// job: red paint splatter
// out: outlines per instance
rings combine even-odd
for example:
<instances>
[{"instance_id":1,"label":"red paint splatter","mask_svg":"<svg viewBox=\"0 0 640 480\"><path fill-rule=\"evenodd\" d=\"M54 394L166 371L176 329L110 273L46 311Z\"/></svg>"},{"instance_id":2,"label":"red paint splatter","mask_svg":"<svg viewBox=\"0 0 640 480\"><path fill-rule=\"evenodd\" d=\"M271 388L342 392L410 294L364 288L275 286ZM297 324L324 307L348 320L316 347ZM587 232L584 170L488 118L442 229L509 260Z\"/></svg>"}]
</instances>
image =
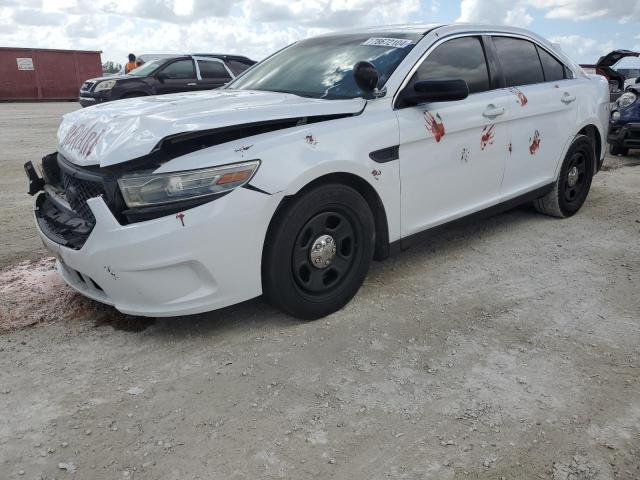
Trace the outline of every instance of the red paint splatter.
<instances>
[{"instance_id":1,"label":"red paint splatter","mask_svg":"<svg viewBox=\"0 0 640 480\"><path fill-rule=\"evenodd\" d=\"M314 136L310 134L311 135L306 135L305 138L306 143L310 145L317 145L318 142L317 141Z\"/></svg>"},{"instance_id":2,"label":"red paint splatter","mask_svg":"<svg viewBox=\"0 0 640 480\"><path fill-rule=\"evenodd\" d=\"M512 145L511 141L508 145L508 149L510 154L512 153Z\"/></svg>"},{"instance_id":3,"label":"red paint splatter","mask_svg":"<svg viewBox=\"0 0 640 480\"><path fill-rule=\"evenodd\" d=\"M484 127L482 131L481 140L480 142L481 150L483 150L489 145L494 144L494 137L495 127L493 123Z\"/></svg>"},{"instance_id":4,"label":"red paint splatter","mask_svg":"<svg viewBox=\"0 0 640 480\"><path fill-rule=\"evenodd\" d=\"M441 116L436 112L435 117L429 112L424 112L425 125L427 129L433 136L438 143L443 138L445 134L445 130Z\"/></svg>"},{"instance_id":5,"label":"red paint splatter","mask_svg":"<svg viewBox=\"0 0 640 480\"><path fill-rule=\"evenodd\" d=\"M519 104L524 107L528 102L528 100L524 93L522 91L515 87L510 87L508 90L515 95L516 95Z\"/></svg>"},{"instance_id":6,"label":"red paint splatter","mask_svg":"<svg viewBox=\"0 0 640 480\"><path fill-rule=\"evenodd\" d=\"M530 138L530 142L529 150L531 155L535 155L539 149L541 140L540 135L538 130L536 130L534 134L533 138Z\"/></svg>"},{"instance_id":7,"label":"red paint splatter","mask_svg":"<svg viewBox=\"0 0 640 480\"><path fill-rule=\"evenodd\" d=\"M180 213L176 215L176 218L179 219L183 227L185 226L184 221L184 217L186 216L182 213Z\"/></svg>"},{"instance_id":8,"label":"red paint splatter","mask_svg":"<svg viewBox=\"0 0 640 480\"><path fill-rule=\"evenodd\" d=\"M376 170L374 169L371 173L376 180L378 180L381 175L381 170Z\"/></svg>"}]
</instances>

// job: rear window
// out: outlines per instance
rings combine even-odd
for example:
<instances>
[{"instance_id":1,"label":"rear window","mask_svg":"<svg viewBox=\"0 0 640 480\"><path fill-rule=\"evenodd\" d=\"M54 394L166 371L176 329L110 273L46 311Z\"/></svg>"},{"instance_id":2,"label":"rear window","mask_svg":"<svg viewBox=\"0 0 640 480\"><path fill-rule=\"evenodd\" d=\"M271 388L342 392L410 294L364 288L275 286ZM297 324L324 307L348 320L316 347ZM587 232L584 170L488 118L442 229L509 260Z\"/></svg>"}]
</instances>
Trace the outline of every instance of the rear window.
<instances>
[{"instance_id":1,"label":"rear window","mask_svg":"<svg viewBox=\"0 0 640 480\"><path fill-rule=\"evenodd\" d=\"M228 79L231 77L222 63L217 61L203 60L198 60L198 65L200 72L202 78L207 79L211 78L224 79Z\"/></svg>"},{"instance_id":2,"label":"rear window","mask_svg":"<svg viewBox=\"0 0 640 480\"><path fill-rule=\"evenodd\" d=\"M545 79L547 81L554 81L561 80L566 78L565 73L565 69L564 65L557 60L551 55L541 48L537 47L537 48L543 68Z\"/></svg>"},{"instance_id":3,"label":"rear window","mask_svg":"<svg viewBox=\"0 0 640 480\"><path fill-rule=\"evenodd\" d=\"M506 37L494 37L494 41L497 52L505 77L506 83L508 87L526 85L540 83L544 82L544 76L541 64L534 44L529 41Z\"/></svg>"},{"instance_id":4,"label":"rear window","mask_svg":"<svg viewBox=\"0 0 640 480\"><path fill-rule=\"evenodd\" d=\"M448 41L437 47L420 66L413 77L412 82L453 78L466 80L470 93L475 93L490 90L489 74L483 47L479 38L475 37L463 37Z\"/></svg>"}]
</instances>

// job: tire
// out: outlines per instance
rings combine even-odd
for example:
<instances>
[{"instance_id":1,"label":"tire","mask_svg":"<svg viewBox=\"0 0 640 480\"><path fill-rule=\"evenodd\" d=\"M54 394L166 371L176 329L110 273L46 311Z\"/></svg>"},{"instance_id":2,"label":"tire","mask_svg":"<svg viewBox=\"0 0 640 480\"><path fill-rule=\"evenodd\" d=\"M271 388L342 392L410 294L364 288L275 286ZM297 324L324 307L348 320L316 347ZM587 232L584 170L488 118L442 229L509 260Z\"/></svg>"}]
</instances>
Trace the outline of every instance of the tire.
<instances>
[{"instance_id":1,"label":"tire","mask_svg":"<svg viewBox=\"0 0 640 480\"><path fill-rule=\"evenodd\" d=\"M534 201L535 208L541 213L560 218L565 218L574 215L582 206L588 195L592 180L596 158L595 149L590 139L585 135L577 135L570 147L561 166L560 173L551 192L541 198Z\"/></svg>"},{"instance_id":2,"label":"tire","mask_svg":"<svg viewBox=\"0 0 640 480\"><path fill-rule=\"evenodd\" d=\"M362 285L373 257L375 241L375 231L373 215L365 199L353 188L340 184L327 184L313 188L285 206L273 221L268 233L263 253L262 278L264 297L274 305L292 316L307 320L317 319L337 311L349 302Z\"/></svg>"},{"instance_id":3,"label":"tire","mask_svg":"<svg viewBox=\"0 0 640 480\"><path fill-rule=\"evenodd\" d=\"M629 152L629 148L624 147L620 147L612 145L610 145L610 149L609 150L610 154L616 156L618 155L627 156Z\"/></svg>"}]
</instances>

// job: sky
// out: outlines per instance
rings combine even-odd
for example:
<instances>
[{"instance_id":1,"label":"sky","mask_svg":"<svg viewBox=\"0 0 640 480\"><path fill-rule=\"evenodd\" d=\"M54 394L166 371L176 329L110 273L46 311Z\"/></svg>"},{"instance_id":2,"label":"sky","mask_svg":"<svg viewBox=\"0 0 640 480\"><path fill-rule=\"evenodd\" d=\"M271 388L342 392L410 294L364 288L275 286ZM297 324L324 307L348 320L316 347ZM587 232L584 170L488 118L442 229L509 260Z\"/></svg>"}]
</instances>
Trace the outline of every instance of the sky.
<instances>
[{"instance_id":1,"label":"sky","mask_svg":"<svg viewBox=\"0 0 640 480\"><path fill-rule=\"evenodd\" d=\"M42 0L0 0L0 46L102 50L102 59L125 63L127 53L218 53L241 54L257 60L299 39L332 31L347 30L354 27L416 22L445 23L457 21L512 25L531 29L561 46L563 50L580 63L594 63L598 57L616 48L640 49L640 0L372 0Z\"/></svg>"}]
</instances>

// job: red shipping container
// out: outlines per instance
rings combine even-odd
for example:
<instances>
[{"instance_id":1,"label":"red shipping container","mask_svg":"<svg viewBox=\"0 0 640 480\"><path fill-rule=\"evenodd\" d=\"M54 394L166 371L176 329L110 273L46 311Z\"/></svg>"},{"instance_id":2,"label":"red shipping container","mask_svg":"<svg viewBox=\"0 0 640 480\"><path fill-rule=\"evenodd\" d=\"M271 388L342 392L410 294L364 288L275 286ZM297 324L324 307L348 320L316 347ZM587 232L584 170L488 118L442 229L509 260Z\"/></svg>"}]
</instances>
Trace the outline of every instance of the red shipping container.
<instances>
[{"instance_id":1,"label":"red shipping container","mask_svg":"<svg viewBox=\"0 0 640 480\"><path fill-rule=\"evenodd\" d=\"M72 100L78 98L80 85L87 79L102 76L101 51L86 51L0 47L0 100Z\"/></svg>"}]
</instances>

